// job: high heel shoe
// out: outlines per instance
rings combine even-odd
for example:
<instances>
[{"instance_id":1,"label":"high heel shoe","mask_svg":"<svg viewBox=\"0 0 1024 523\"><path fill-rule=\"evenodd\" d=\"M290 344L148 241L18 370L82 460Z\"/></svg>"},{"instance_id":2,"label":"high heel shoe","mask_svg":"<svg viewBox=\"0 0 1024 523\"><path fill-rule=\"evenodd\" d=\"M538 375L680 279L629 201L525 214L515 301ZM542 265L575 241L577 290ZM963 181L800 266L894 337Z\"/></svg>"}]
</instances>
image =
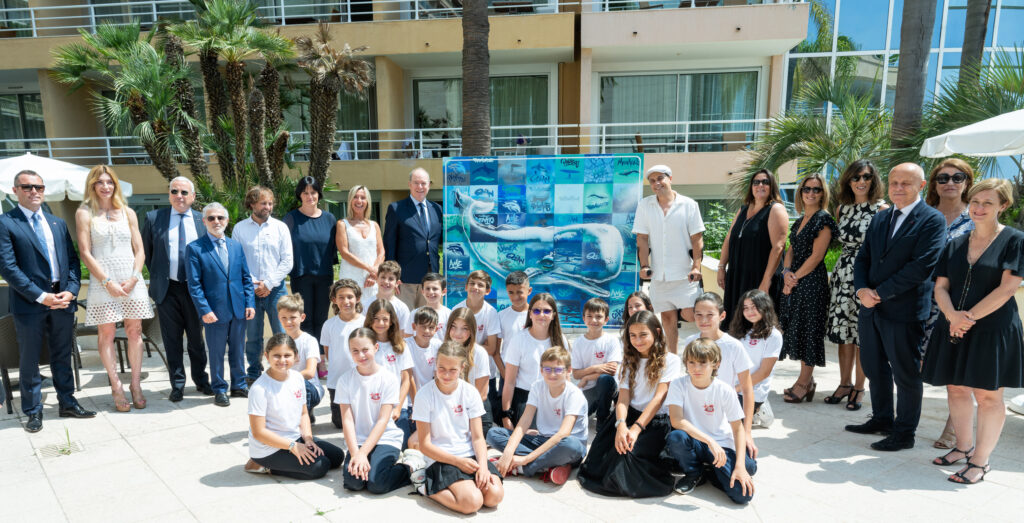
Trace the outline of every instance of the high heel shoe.
<instances>
[{"instance_id":1,"label":"high heel shoe","mask_svg":"<svg viewBox=\"0 0 1024 523\"><path fill-rule=\"evenodd\" d=\"M978 483L984 480L985 476L991 469L990 464L978 465L972 463L968 460L964 469L948 477L948 481L956 483L965 484L969 485ZM981 470L981 475L972 481L973 480L968 479L966 475L973 467Z\"/></svg>"},{"instance_id":2,"label":"high heel shoe","mask_svg":"<svg viewBox=\"0 0 1024 523\"><path fill-rule=\"evenodd\" d=\"M114 401L115 409L119 412L129 412L131 409L131 405L126 398L122 387L112 388L112 397Z\"/></svg>"},{"instance_id":3,"label":"high heel shoe","mask_svg":"<svg viewBox=\"0 0 1024 523\"><path fill-rule=\"evenodd\" d=\"M791 388L785 391L784 401L788 403L793 403L812 402L816 389L816 382L812 382L808 385L803 385L805 391L803 395L797 395L794 390L801 384L796 384Z\"/></svg>"},{"instance_id":4,"label":"high heel shoe","mask_svg":"<svg viewBox=\"0 0 1024 523\"><path fill-rule=\"evenodd\" d=\"M955 448L951 450L944 455L936 458L931 463L938 466L949 466L959 462L960 461L965 459L969 461L972 456L972 452L974 451L974 447L969 448L971 449L965 450ZM953 460L948 458L955 452L962 454L960 458Z\"/></svg>"},{"instance_id":5,"label":"high heel shoe","mask_svg":"<svg viewBox=\"0 0 1024 523\"><path fill-rule=\"evenodd\" d=\"M947 418L947 422L940 436L933 444L933 448L946 449L954 449L956 446L956 439L954 430L950 421Z\"/></svg>"},{"instance_id":6,"label":"high heel shoe","mask_svg":"<svg viewBox=\"0 0 1024 523\"><path fill-rule=\"evenodd\" d=\"M862 404L860 400L861 395L865 392L865 389L853 389L850 394L846 406L846 410L851 411L856 411L862 409Z\"/></svg>"},{"instance_id":7,"label":"high heel shoe","mask_svg":"<svg viewBox=\"0 0 1024 523\"><path fill-rule=\"evenodd\" d=\"M854 389L852 383L847 385L841 385L837 387L833 394L824 398L824 402L828 404L833 405L841 403L844 398L850 397ZM840 394L841 389L847 392L844 394Z\"/></svg>"},{"instance_id":8,"label":"high heel shoe","mask_svg":"<svg viewBox=\"0 0 1024 523\"><path fill-rule=\"evenodd\" d=\"M145 398L142 393L141 386L137 389L130 386L130 392L132 396L132 404L136 410L137 409L141 410L146 408L147 402Z\"/></svg>"}]
</instances>

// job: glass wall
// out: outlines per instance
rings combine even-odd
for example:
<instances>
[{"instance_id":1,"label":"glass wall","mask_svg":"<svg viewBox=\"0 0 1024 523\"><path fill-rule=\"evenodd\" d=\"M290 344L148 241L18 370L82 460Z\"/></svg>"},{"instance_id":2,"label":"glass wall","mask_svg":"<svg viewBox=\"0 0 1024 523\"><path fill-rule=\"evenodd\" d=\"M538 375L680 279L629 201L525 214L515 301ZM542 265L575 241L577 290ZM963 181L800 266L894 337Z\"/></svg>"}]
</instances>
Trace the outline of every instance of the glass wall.
<instances>
[{"instance_id":1,"label":"glass wall","mask_svg":"<svg viewBox=\"0 0 1024 523\"><path fill-rule=\"evenodd\" d=\"M28 140L46 138L40 94L35 94L8 94L0 95L0 141L0 155L20 154L29 149L46 149L46 143L37 141L33 142Z\"/></svg>"},{"instance_id":2,"label":"glass wall","mask_svg":"<svg viewBox=\"0 0 1024 523\"><path fill-rule=\"evenodd\" d=\"M338 139L336 154L338 159L374 159L378 157L378 137L376 133L364 132L377 128L375 87L371 87L366 97L362 98L343 92L339 94L339 103L336 122L336 135ZM310 126L308 85L300 85L283 101L285 120L291 131L308 132Z\"/></svg>"}]
</instances>

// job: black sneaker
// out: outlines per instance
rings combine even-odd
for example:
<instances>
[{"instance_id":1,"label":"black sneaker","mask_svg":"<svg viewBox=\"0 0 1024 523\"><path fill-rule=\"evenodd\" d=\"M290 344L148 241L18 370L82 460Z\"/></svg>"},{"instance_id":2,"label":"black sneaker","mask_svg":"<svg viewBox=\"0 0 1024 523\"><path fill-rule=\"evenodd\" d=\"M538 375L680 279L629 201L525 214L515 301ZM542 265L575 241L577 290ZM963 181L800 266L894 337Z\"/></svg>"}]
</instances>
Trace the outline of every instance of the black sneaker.
<instances>
[{"instance_id":1,"label":"black sneaker","mask_svg":"<svg viewBox=\"0 0 1024 523\"><path fill-rule=\"evenodd\" d=\"M675 484L674 489L677 494L684 495L691 493L695 488L705 482L704 474L701 472L697 472L689 474L680 477Z\"/></svg>"},{"instance_id":2,"label":"black sneaker","mask_svg":"<svg viewBox=\"0 0 1024 523\"><path fill-rule=\"evenodd\" d=\"M248 390L246 389L232 389L230 392L230 396L232 397L247 398L248 396Z\"/></svg>"}]
</instances>

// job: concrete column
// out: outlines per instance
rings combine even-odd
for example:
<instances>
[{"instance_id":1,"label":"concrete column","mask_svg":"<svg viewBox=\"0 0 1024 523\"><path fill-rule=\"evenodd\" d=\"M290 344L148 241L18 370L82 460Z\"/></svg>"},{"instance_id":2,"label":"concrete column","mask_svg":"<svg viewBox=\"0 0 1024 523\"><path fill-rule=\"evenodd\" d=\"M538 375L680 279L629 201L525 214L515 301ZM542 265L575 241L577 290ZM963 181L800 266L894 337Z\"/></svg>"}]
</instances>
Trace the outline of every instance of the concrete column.
<instances>
[{"instance_id":1,"label":"concrete column","mask_svg":"<svg viewBox=\"0 0 1024 523\"><path fill-rule=\"evenodd\" d=\"M579 122L582 135L579 142L581 153L595 153L600 151L590 149L591 144L599 142L597 138L590 136L598 131L591 125L594 121L592 114L592 78L592 48L581 48L579 59Z\"/></svg>"},{"instance_id":2,"label":"concrete column","mask_svg":"<svg viewBox=\"0 0 1024 523\"><path fill-rule=\"evenodd\" d=\"M785 55L776 55L771 57L769 76L768 95L768 109L767 114L768 118L780 115L783 109L785 101L782 97L785 79L784 77Z\"/></svg>"},{"instance_id":3,"label":"concrete column","mask_svg":"<svg viewBox=\"0 0 1024 523\"><path fill-rule=\"evenodd\" d=\"M87 0L28 0L28 6L34 14L37 31L37 36L65 36L78 34L77 27L92 26L92 20ZM60 9L48 9L51 7L64 7Z\"/></svg>"},{"instance_id":4,"label":"concrete column","mask_svg":"<svg viewBox=\"0 0 1024 523\"><path fill-rule=\"evenodd\" d=\"M405 120L405 86L406 82L404 70L397 64L386 56L379 56L375 58L377 103L377 121L380 129L401 129L407 127ZM402 133L380 133L380 149L389 149L393 151L380 153L380 159L395 159L405 157L399 150L407 137Z\"/></svg>"}]
</instances>

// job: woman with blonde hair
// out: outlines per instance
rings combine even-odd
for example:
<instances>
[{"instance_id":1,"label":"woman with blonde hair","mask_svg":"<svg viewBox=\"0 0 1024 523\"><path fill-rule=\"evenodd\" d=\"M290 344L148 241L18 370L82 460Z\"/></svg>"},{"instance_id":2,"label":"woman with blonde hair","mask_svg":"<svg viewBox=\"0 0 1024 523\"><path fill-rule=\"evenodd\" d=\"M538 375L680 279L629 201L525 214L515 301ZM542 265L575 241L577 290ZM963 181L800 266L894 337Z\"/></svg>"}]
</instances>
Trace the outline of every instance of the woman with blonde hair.
<instances>
[{"instance_id":1,"label":"woman with blonde hair","mask_svg":"<svg viewBox=\"0 0 1024 523\"><path fill-rule=\"evenodd\" d=\"M77 232L80 255L90 273L90 280L86 310L86 325L98 325L98 349L109 379L116 410L122 412L146 408L146 402L140 384L142 353L141 320L153 317L153 311L141 271L145 260L137 216L127 205L116 173L108 166L98 165L90 170L86 180L85 199L76 213ZM114 341L117 323L123 321L127 340L127 354L131 369L131 404L125 397L122 384L115 368Z\"/></svg>"},{"instance_id":2,"label":"woman with blonde hair","mask_svg":"<svg viewBox=\"0 0 1024 523\"><path fill-rule=\"evenodd\" d=\"M364 293L372 288L372 294L376 294L377 267L384 261L385 253L379 224L371 220L371 198L370 191L365 185L356 185L349 190L346 217L337 222L336 235L336 245L342 259L339 268L339 278L351 278L364 288Z\"/></svg>"}]
</instances>

